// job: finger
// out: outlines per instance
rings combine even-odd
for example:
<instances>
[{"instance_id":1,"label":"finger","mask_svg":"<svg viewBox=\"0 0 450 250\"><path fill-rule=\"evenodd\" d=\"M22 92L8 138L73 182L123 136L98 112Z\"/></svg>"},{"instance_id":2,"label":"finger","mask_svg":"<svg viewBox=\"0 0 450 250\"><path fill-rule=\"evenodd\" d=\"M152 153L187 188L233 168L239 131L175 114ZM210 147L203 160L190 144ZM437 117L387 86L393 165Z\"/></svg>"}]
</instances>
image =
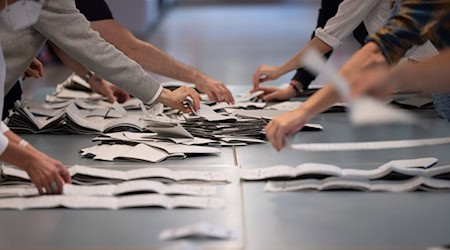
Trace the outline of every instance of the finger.
<instances>
[{"instance_id":1,"label":"finger","mask_svg":"<svg viewBox=\"0 0 450 250\"><path fill-rule=\"evenodd\" d=\"M285 145L285 130L284 128L280 126L278 130L277 130L275 135L274 135L277 147L276 146L277 151L281 151Z\"/></svg>"},{"instance_id":2,"label":"finger","mask_svg":"<svg viewBox=\"0 0 450 250\"><path fill-rule=\"evenodd\" d=\"M43 186L45 190L45 194L51 194L53 192L52 189L51 184L52 180L47 180Z\"/></svg>"},{"instance_id":3,"label":"finger","mask_svg":"<svg viewBox=\"0 0 450 250\"><path fill-rule=\"evenodd\" d=\"M221 86L223 93L224 93L225 101L226 102L229 104L234 104L234 100L233 95L232 95L230 90L224 86Z\"/></svg>"},{"instance_id":4,"label":"finger","mask_svg":"<svg viewBox=\"0 0 450 250\"><path fill-rule=\"evenodd\" d=\"M34 183L34 184L38 191L40 195L46 194L45 193L43 189L43 185L42 187L41 183L37 183L38 182Z\"/></svg>"},{"instance_id":5,"label":"finger","mask_svg":"<svg viewBox=\"0 0 450 250\"><path fill-rule=\"evenodd\" d=\"M39 77L43 77L44 73L44 69L43 64L39 61L37 62L39 62L37 66L37 67L39 73Z\"/></svg>"},{"instance_id":6,"label":"finger","mask_svg":"<svg viewBox=\"0 0 450 250\"><path fill-rule=\"evenodd\" d=\"M70 174L68 170L63 164L59 162L58 167L59 171L58 171L60 176L61 176L64 182L67 183L71 183L71 178Z\"/></svg>"},{"instance_id":7,"label":"finger","mask_svg":"<svg viewBox=\"0 0 450 250\"><path fill-rule=\"evenodd\" d=\"M259 84L260 76L260 71L259 69L253 74L252 81L253 85L253 89L257 89Z\"/></svg>"},{"instance_id":8,"label":"finger","mask_svg":"<svg viewBox=\"0 0 450 250\"><path fill-rule=\"evenodd\" d=\"M211 90L207 92L208 98L212 101L220 102L220 100L219 96L216 92L218 91L216 90Z\"/></svg>"},{"instance_id":9,"label":"finger","mask_svg":"<svg viewBox=\"0 0 450 250\"><path fill-rule=\"evenodd\" d=\"M62 178L61 178L59 174L60 173L56 174L56 179L55 177L54 181L57 185L57 190L52 190L54 194L63 194L63 188L64 182Z\"/></svg>"},{"instance_id":10,"label":"finger","mask_svg":"<svg viewBox=\"0 0 450 250\"><path fill-rule=\"evenodd\" d=\"M199 108L200 110L200 97L199 95L195 90L191 89L188 91L190 92L189 95L193 100L194 108L196 112Z\"/></svg>"}]
</instances>

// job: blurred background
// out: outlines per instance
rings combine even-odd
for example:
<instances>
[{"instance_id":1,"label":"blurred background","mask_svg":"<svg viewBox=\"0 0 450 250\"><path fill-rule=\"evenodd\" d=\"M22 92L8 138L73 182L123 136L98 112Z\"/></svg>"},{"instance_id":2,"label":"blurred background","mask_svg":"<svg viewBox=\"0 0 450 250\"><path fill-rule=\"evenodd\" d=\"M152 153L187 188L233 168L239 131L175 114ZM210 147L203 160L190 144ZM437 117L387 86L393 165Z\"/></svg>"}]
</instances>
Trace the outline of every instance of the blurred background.
<instances>
[{"instance_id":1,"label":"blurred background","mask_svg":"<svg viewBox=\"0 0 450 250\"><path fill-rule=\"evenodd\" d=\"M238 86L243 90L250 89L252 74L260 64L278 65L287 60L307 43L315 27L320 0L165 0L106 0L110 7L116 20L133 32L136 36L153 44L177 59L221 81L230 86ZM37 95L46 86L54 88L56 84L64 80L71 72L64 68L52 55L50 51L44 50L39 57L45 62L45 77L38 80L27 80L24 84L24 98L30 98ZM352 36L344 45L333 54L330 63L337 66L343 63L358 47ZM266 84L275 86L289 82L293 72L275 81ZM324 82L320 76L312 85L323 85ZM158 80L165 81L170 80L156 75Z\"/></svg>"}]
</instances>

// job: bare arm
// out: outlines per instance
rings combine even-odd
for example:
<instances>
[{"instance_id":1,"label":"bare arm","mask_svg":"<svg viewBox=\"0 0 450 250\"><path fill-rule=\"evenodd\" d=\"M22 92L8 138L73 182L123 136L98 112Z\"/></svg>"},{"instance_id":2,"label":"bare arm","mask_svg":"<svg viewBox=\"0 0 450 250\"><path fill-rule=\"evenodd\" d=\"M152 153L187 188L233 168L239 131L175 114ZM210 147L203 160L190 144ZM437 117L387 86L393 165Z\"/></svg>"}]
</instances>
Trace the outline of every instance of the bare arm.
<instances>
[{"instance_id":1,"label":"bare arm","mask_svg":"<svg viewBox=\"0 0 450 250\"><path fill-rule=\"evenodd\" d=\"M193 83L202 91L208 94L211 99L221 101L234 102L233 98L231 94L224 84L189 66L178 61L151 44L138 39L129 31L116 21L112 19L96 21L91 22L91 27L95 30L99 32L102 37L139 64L148 71L185 82Z\"/></svg>"}]
</instances>

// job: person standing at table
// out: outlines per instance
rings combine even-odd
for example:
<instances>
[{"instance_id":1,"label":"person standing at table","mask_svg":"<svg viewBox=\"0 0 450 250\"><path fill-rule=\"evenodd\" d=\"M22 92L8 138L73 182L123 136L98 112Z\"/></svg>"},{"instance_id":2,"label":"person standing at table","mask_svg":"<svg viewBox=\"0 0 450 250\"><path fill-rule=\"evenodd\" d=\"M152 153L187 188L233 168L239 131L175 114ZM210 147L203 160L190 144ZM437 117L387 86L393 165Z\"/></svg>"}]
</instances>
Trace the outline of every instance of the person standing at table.
<instances>
[{"instance_id":1,"label":"person standing at table","mask_svg":"<svg viewBox=\"0 0 450 250\"><path fill-rule=\"evenodd\" d=\"M59 194L63 192L63 183L71 183L71 178L69 173L65 166L60 162L46 155L15 134L2 122L0 124L0 160L19 167L26 171L32 181L38 190L40 194ZM20 29L24 29L33 24L37 19L40 14L42 3L33 1L5 1L0 4L0 25L2 29L8 29L12 32L16 32L21 33ZM6 66L2 48L1 50L2 43L0 43L0 113L3 109L4 85L6 74Z\"/></svg>"}]
</instances>

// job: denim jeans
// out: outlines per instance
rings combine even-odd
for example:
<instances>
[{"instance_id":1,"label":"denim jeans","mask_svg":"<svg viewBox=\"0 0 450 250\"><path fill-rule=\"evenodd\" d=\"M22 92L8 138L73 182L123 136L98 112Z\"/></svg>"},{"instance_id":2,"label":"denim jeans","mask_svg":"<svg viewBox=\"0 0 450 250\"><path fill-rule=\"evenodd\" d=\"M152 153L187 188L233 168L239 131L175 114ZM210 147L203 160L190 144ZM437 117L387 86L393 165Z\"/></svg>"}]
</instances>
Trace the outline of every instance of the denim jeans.
<instances>
[{"instance_id":1,"label":"denim jeans","mask_svg":"<svg viewBox=\"0 0 450 250\"><path fill-rule=\"evenodd\" d=\"M439 116L440 117L449 121L450 121L450 93L446 93L448 94L435 94L431 97L433 97L433 100L434 106Z\"/></svg>"}]
</instances>

